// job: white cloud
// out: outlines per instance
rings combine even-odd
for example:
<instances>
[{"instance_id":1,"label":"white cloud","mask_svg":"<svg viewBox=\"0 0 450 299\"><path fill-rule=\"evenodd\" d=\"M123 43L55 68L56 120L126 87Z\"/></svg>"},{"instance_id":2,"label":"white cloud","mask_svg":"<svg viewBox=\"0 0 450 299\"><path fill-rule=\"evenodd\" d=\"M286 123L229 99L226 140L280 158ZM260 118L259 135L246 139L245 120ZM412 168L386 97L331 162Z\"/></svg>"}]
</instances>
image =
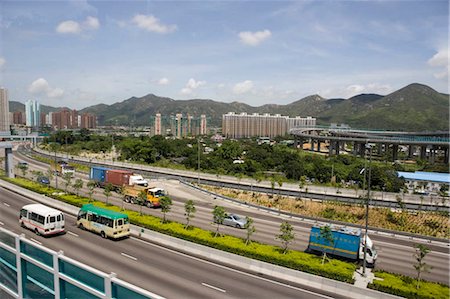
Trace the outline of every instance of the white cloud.
<instances>
[{"instance_id":1,"label":"white cloud","mask_svg":"<svg viewBox=\"0 0 450 299\"><path fill-rule=\"evenodd\" d=\"M84 28L94 30L98 29L100 26L99 20L98 19L94 17L88 16L84 22L83 25Z\"/></svg>"},{"instance_id":2,"label":"white cloud","mask_svg":"<svg viewBox=\"0 0 450 299\"><path fill-rule=\"evenodd\" d=\"M81 27L79 23L71 20L67 21L65 21L59 24L56 29L57 32L63 34L77 34L81 32Z\"/></svg>"},{"instance_id":3,"label":"white cloud","mask_svg":"<svg viewBox=\"0 0 450 299\"><path fill-rule=\"evenodd\" d=\"M257 46L258 45L265 40L271 37L271 33L268 29L263 31L251 32L250 31L240 32L239 35L241 42L247 45L253 46Z\"/></svg>"},{"instance_id":4,"label":"white cloud","mask_svg":"<svg viewBox=\"0 0 450 299\"><path fill-rule=\"evenodd\" d=\"M448 78L449 71L450 65L449 67L449 62L450 52L448 48L444 49L440 49L435 55L428 60L428 65L432 66L430 67L440 68L441 70L440 72L434 73L434 77L438 79L444 79Z\"/></svg>"},{"instance_id":5,"label":"white cloud","mask_svg":"<svg viewBox=\"0 0 450 299\"><path fill-rule=\"evenodd\" d=\"M249 80L248 80L235 84L235 86L233 88L233 93L236 94L241 94L246 93L252 90L253 86L253 82Z\"/></svg>"},{"instance_id":6,"label":"white cloud","mask_svg":"<svg viewBox=\"0 0 450 299\"><path fill-rule=\"evenodd\" d=\"M50 98L59 98L63 96L64 94L64 90L60 88L54 88L50 87L49 83L44 78L40 78L32 82L28 89L28 90L31 94L38 95L45 95Z\"/></svg>"},{"instance_id":7,"label":"white cloud","mask_svg":"<svg viewBox=\"0 0 450 299\"><path fill-rule=\"evenodd\" d=\"M159 79L157 83L159 85L168 85L169 83L169 79L165 77L164 77L160 79Z\"/></svg>"},{"instance_id":8,"label":"white cloud","mask_svg":"<svg viewBox=\"0 0 450 299\"><path fill-rule=\"evenodd\" d=\"M6 62L6 60L2 57L0 57L0 70Z\"/></svg>"},{"instance_id":9,"label":"white cloud","mask_svg":"<svg viewBox=\"0 0 450 299\"><path fill-rule=\"evenodd\" d=\"M148 31L163 34L170 33L176 30L178 26L174 25L165 25L161 24L159 19L158 19L152 15L145 15L139 14L134 16L131 22L135 24L138 28L144 29Z\"/></svg>"},{"instance_id":10,"label":"white cloud","mask_svg":"<svg viewBox=\"0 0 450 299\"><path fill-rule=\"evenodd\" d=\"M394 91L390 85L386 84L372 83L367 84L352 84L342 88L328 89L317 92L319 95L325 98L336 98L340 97L344 98L348 98L364 93L372 93L382 95L386 95Z\"/></svg>"},{"instance_id":11,"label":"white cloud","mask_svg":"<svg viewBox=\"0 0 450 299\"><path fill-rule=\"evenodd\" d=\"M193 91L201 86L205 85L207 83L204 81L195 81L195 79L191 78L190 78L187 83L186 86L182 89L181 89L180 93L184 95L189 95L193 93Z\"/></svg>"},{"instance_id":12,"label":"white cloud","mask_svg":"<svg viewBox=\"0 0 450 299\"><path fill-rule=\"evenodd\" d=\"M100 23L98 19L94 17L90 16L88 16L85 21L81 23L71 20L66 21L62 22L57 26L56 30L58 33L65 34L78 34L82 32L84 30L96 30L100 27Z\"/></svg>"}]
</instances>

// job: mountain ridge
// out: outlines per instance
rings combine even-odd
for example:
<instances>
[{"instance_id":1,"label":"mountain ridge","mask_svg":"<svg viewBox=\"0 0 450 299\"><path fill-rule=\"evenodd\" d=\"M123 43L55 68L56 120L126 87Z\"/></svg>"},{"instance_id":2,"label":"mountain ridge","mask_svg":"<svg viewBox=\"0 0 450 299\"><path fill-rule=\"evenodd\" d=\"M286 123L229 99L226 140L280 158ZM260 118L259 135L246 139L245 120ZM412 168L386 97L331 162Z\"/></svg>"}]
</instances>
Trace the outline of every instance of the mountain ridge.
<instances>
[{"instance_id":1,"label":"mountain ridge","mask_svg":"<svg viewBox=\"0 0 450 299\"><path fill-rule=\"evenodd\" d=\"M448 130L449 108L448 95L437 92L429 86L417 83L412 83L387 95L370 94L360 94L347 99L335 98L326 99L317 94L308 96L285 105L273 104L267 104L256 107L236 101L228 103L205 99L176 100L166 97L160 97L151 93L141 97L131 97L125 100L110 105L104 104L98 104L79 110L80 114L86 112L97 114L100 125L119 124L150 125L150 117L160 112L163 116L175 115L177 113L189 114L194 116L207 115L212 126L220 126L222 115L230 112L263 113L280 114L292 117L299 116L305 117L310 116L317 118L317 124L346 123L353 127L377 129L398 130ZM56 111L58 108L41 105L48 111ZM10 107L17 107L18 105L10 103Z\"/></svg>"}]
</instances>

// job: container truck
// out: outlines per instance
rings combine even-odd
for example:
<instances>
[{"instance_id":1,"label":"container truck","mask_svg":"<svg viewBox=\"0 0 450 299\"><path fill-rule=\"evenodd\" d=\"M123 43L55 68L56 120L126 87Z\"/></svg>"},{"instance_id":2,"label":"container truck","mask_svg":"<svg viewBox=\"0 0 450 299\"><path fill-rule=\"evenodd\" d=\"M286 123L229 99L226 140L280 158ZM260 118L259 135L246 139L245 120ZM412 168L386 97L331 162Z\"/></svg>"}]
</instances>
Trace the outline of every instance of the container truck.
<instances>
[{"instance_id":1,"label":"container truck","mask_svg":"<svg viewBox=\"0 0 450 299\"><path fill-rule=\"evenodd\" d=\"M335 226L330 226L333 239L333 243L321 237L320 226L312 226L310 233L309 242L307 252L317 252L321 253L325 252L332 255L355 261L364 261L364 243L365 235L360 228L354 228ZM367 246L366 263L369 265L374 266L377 258L377 252L371 239L367 235Z\"/></svg>"},{"instance_id":2,"label":"container truck","mask_svg":"<svg viewBox=\"0 0 450 299\"><path fill-rule=\"evenodd\" d=\"M123 194L124 196L123 201L143 205L150 207L156 208L160 206L159 198L166 195L164 189L160 188L152 188L135 185L132 186L125 186L123 190ZM146 194L146 198L147 199L143 200L138 197L143 190Z\"/></svg>"},{"instance_id":3,"label":"container truck","mask_svg":"<svg viewBox=\"0 0 450 299\"><path fill-rule=\"evenodd\" d=\"M75 170L74 167L69 165L66 161L61 160L56 162L51 163L51 168L54 172L55 170L56 175L64 176L65 174L70 173L73 175L75 174Z\"/></svg>"},{"instance_id":4,"label":"container truck","mask_svg":"<svg viewBox=\"0 0 450 299\"><path fill-rule=\"evenodd\" d=\"M117 190L124 186L128 186L137 185L145 187L148 186L148 181L141 176L143 175L135 174L130 171L124 170L120 170L112 169L101 167L91 167L90 172L90 179L96 182L97 186L102 187L102 188L109 183Z\"/></svg>"}]
</instances>

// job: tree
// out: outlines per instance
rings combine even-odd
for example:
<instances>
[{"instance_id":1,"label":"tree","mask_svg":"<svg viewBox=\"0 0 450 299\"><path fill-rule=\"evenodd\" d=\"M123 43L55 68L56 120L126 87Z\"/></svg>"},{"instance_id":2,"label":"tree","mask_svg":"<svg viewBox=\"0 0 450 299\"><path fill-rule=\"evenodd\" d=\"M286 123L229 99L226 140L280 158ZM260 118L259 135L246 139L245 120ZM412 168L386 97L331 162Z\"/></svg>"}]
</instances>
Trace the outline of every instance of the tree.
<instances>
[{"instance_id":1,"label":"tree","mask_svg":"<svg viewBox=\"0 0 450 299\"><path fill-rule=\"evenodd\" d=\"M414 255L416 262L413 266L417 272L417 290L420 286L421 274L425 272L429 272L433 268L426 263L425 264L424 259L426 256L430 251L430 250L426 245L420 244L415 244L414 247L416 251Z\"/></svg>"},{"instance_id":2,"label":"tree","mask_svg":"<svg viewBox=\"0 0 450 299\"><path fill-rule=\"evenodd\" d=\"M185 204L184 206L185 210L185 214L184 214L186 218L186 224L185 229L189 228L189 223L191 218L194 218L195 215L193 214L196 212L196 208L193 201L192 200L188 200Z\"/></svg>"},{"instance_id":3,"label":"tree","mask_svg":"<svg viewBox=\"0 0 450 299\"><path fill-rule=\"evenodd\" d=\"M16 167L22 172L22 176L25 177L27 173L28 169L28 166L24 164L18 164Z\"/></svg>"},{"instance_id":4,"label":"tree","mask_svg":"<svg viewBox=\"0 0 450 299\"><path fill-rule=\"evenodd\" d=\"M53 181L54 172L51 168L49 169L48 170L47 168L46 175L51 183L52 179Z\"/></svg>"},{"instance_id":5,"label":"tree","mask_svg":"<svg viewBox=\"0 0 450 299\"><path fill-rule=\"evenodd\" d=\"M41 176L44 174L40 171L32 170L31 173L35 180L36 180Z\"/></svg>"},{"instance_id":6,"label":"tree","mask_svg":"<svg viewBox=\"0 0 450 299\"><path fill-rule=\"evenodd\" d=\"M142 208L145 204L147 200L147 192L145 190L141 190L138 194L137 199L138 199L138 203L140 206L140 215L142 215Z\"/></svg>"},{"instance_id":7,"label":"tree","mask_svg":"<svg viewBox=\"0 0 450 299\"><path fill-rule=\"evenodd\" d=\"M76 179L73 185L73 187L76 191L77 198L79 195L79 190L82 189L84 184L82 180L78 178L79 179Z\"/></svg>"},{"instance_id":8,"label":"tree","mask_svg":"<svg viewBox=\"0 0 450 299\"><path fill-rule=\"evenodd\" d=\"M325 244L326 247L330 246L334 247L334 239L332 231L329 225L325 225L321 227L319 233L319 240L323 240ZM324 264L326 259L327 259L326 252L326 248L324 248L323 254L322 265Z\"/></svg>"},{"instance_id":9,"label":"tree","mask_svg":"<svg viewBox=\"0 0 450 299\"><path fill-rule=\"evenodd\" d=\"M160 202L161 210L163 214L163 223L166 223L166 213L170 212L172 204L172 201L170 197L166 196L162 196L160 199Z\"/></svg>"},{"instance_id":10,"label":"tree","mask_svg":"<svg viewBox=\"0 0 450 299\"><path fill-rule=\"evenodd\" d=\"M223 225L223 222L226 216L226 213L224 207L220 206L215 206L212 212L213 214L213 222L217 224L217 228L214 236L215 238L218 234L219 236L219 228L222 223Z\"/></svg>"},{"instance_id":11,"label":"tree","mask_svg":"<svg viewBox=\"0 0 450 299\"><path fill-rule=\"evenodd\" d=\"M274 195L275 182L275 178L272 176L270 180L272 192L272 198Z\"/></svg>"},{"instance_id":12,"label":"tree","mask_svg":"<svg viewBox=\"0 0 450 299\"><path fill-rule=\"evenodd\" d=\"M284 254L288 251L288 247L290 243L294 240L295 236L294 232L293 231L293 226L289 223L287 221L283 221L280 226L280 235L276 235L276 239L278 239L282 242L282 246L283 254Z\"/></svg>"},{"instance_id":13,"label":"tree","mask_svg":"<svg viewBox=\"0 0 450 299\"><path fill-rule=\"evenodd\" d=\"M306 183L306 176L302 175L300 178L299 183L299 188L300 190L304 188Z\"/></svg>"},{"instance_id":14,"label":"tree","mask_svg":"<svg viewBox=\"0 0 450 299\"><path fill-rule=\"evenodd\" d=\"M90 202L92 201L92 197L95 192L96 182L91 180L87 183L89 199L89 203Z\"/></svg>"},{"instance_id":15,"label":"tree","mask_svg":"<svg viewBox=\"0 0 450 299\"><path fill-rule=\"evenodd\" d=\"M65 192L67 192L68 188L71 184L72 178L73 178L73 174L71 173L65 173L63 177L65 188Z\"/></svg>"},{"instance_id":16,"label":"tree","mask_svg":"<svg viewBox=\"0 0 450 299\"><path fill-rule=\"evenodd\" d=\"M245 244L248 245L250 242L250 238L252 234L256 231L254 224L253 226L254 220L250 217L246 216L246 222L244 226L244 227L246 230L246 240Z\"/></svg>"},{"instance_id":17,"label":"tree","mask_svg":"<svg viewBox=\"0 0 450 299\"><path fill-rule=\"evenodd\" d=\"M110 183L106 184L105 186L103 194L106 196L106 203L108 206L108 200L111 195L113 188L114 188L112 184Z\"/></svg>"}]
</instances>

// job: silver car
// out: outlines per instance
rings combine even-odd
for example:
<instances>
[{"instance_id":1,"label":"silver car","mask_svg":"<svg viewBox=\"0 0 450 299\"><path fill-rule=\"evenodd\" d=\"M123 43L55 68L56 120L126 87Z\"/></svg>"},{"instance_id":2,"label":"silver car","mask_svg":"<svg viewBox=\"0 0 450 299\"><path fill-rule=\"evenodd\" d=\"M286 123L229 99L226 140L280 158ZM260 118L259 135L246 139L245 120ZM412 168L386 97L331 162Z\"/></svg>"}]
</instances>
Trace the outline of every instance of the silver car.
<instances>
[{"instance_id":1,"label":"silver car","mask_svg":"<svg viewBox=\"0 0 450 299\"><path fill-rule=\"evenodd\" d=\"M240 216L235 214L227 214L223 222L224 225L226 225L238 228L244 228L247 222L245 217Z\"/></svg>"}]
</instances>

